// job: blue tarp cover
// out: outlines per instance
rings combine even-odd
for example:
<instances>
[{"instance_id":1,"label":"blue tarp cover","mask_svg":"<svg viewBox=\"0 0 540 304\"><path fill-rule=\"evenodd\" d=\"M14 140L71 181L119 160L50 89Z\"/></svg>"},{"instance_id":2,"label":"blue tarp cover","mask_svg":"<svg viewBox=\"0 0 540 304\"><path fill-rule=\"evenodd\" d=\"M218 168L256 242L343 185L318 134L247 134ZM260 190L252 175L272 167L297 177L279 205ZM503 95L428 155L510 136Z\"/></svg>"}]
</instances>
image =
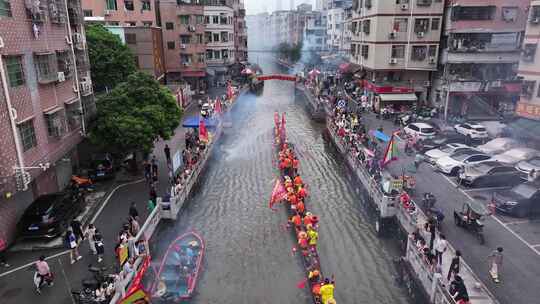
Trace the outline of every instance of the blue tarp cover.
<instances>
[{"instance_id":1,"label":"blue tarp cover","mask_svg":"<svg viewBox=\"0 0 540 304\"><path fill-rule=\"evenodd\" d=\"M184 128L198 128L199 126L200 116L196 115L198 116L191 116L186 118L182 124ZM219 120L212 118L209 119L204 119L205 125L208 128L212 128L217 126Z\"/></svg>"},{"instance_id":2,"label":"blue tarp cover","mask_svg":"<svg viewBox=\"0 0 540 304\"><path fill-rule=\"evenodd\" d=\"M390 137L384 133L377 130L376 129L373 133L373 137L374 136L379 139L385 142L389 142L390 141Z\"/></svg>"}]
</instances>

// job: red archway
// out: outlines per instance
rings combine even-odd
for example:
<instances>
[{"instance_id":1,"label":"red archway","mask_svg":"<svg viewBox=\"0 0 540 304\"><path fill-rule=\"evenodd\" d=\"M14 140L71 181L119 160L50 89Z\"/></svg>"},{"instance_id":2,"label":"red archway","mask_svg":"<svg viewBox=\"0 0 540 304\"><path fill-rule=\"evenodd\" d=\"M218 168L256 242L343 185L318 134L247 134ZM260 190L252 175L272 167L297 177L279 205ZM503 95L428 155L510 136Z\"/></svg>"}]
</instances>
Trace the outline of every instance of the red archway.
<instances>
[{"instance_id":1,"label":"red archway","mask_svg":"<svg viewBox=\"0 0 540 304\"><path fill-rule=\"evenodd\" d=\"M263 75L257 76L257 80L259 81L274 80L279 80L296 82L298 77L284 74L270 74L268 75Z\"/></svg>"}]
</instances>

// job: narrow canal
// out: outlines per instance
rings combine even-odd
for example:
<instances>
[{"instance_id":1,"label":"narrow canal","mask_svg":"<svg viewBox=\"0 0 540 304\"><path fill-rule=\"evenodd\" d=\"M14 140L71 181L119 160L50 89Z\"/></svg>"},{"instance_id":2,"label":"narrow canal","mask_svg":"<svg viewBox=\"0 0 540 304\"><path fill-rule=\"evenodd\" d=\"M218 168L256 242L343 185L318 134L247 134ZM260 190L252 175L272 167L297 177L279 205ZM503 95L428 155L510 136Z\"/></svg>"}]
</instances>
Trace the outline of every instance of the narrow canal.
<instances>
[{"instance_id":1,"label":"narrow canal","mask_svg":"<svg viewBox=\"0 0 540 304\"><path fill-rule=\"evenodd\" d=\"M323 271L328 275L334 274L336 278L336 300L340 303L384 303L391 304L410 303L404 291L395 285L392 259L398 255L392 241L376 238L369 218L361 204L361 199L343 161L336 155L332 146L322 138L324 125L311 122L301 102L295 101L293 83L267 82L262 96L245 95L240 98L233 113L234 126L227 131L199 183L175 224L163 224L153 238L154 261L159 261L170 241L185 232L192 230L199 232L205 239L207 246L204 268L192 303L280 303L285 304L310 303L309 291L298 289L296 284L305 277L298 257L292 255L293 239L291 233L283 230L287 215L282 208L273 213L267 206L276 173L272 163L272 131L274 111L287 112L287 136L297 147L301 163L300 168L305 182L309 184L310 197L307 207L321 218L319 249ZM269 60L260 64L265 72L279 72L278 68Z\"/></svg>"}]
</instances>

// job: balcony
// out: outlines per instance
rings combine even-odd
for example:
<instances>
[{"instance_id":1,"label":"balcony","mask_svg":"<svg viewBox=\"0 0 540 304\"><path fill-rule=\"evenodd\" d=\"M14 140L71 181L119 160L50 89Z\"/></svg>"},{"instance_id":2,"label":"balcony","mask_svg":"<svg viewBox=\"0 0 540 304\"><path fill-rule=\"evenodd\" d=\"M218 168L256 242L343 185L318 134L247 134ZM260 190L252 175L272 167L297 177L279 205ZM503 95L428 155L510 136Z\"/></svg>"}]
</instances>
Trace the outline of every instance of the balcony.
<instances>
[{"instance_id":1,"label":"balcony","mask_svg":"<svg viewBox=\"0 0 540 304\"><path fill-rule=\"evenodd\" d=\"M497 53L475 52L452 52L446 49L442 51L441 57L441 61L443 64L450 63L468 63L472 64L477 63L517 63L520 58L520 52L506 53Z\"/></svg>"},{"instance_id":2,"label":"balcony","mask_svg":"<svg viewBox=\"0 0 540 304\"><path fill-rule=\"evenodd\" d=\"M521 81L517 80L506 80L484 81L479 80L475 81L453 81L449 83L448 88L449 92L496 92L517 94L521 92Z\"/></svg>"}]
</instances>

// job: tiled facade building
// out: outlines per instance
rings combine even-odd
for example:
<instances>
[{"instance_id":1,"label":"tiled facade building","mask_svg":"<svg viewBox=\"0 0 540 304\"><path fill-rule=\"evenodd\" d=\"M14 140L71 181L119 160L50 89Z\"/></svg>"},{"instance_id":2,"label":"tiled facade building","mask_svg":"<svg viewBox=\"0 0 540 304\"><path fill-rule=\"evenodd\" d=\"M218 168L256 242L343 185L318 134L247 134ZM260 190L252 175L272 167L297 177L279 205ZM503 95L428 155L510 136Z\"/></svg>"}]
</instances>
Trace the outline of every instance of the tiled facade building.
<instances>
[{"instance_id":1,"label":"tiled facade building","mask_svg":"<svg viewBox=\"0 0 540 304\"><path fill-rule=\"evenodd\" d=\"M87 120L95 114L95 110L83 22L83 13L79 0L20 1L2 0L0 4L0 132L2 136L0 140L0 230L9 241L13 240L16 224L26 207L39 195L62 190L69 184L73 168L77 166L77 156L75 149L85 132Z\"/></svg>"}]
</instances>

